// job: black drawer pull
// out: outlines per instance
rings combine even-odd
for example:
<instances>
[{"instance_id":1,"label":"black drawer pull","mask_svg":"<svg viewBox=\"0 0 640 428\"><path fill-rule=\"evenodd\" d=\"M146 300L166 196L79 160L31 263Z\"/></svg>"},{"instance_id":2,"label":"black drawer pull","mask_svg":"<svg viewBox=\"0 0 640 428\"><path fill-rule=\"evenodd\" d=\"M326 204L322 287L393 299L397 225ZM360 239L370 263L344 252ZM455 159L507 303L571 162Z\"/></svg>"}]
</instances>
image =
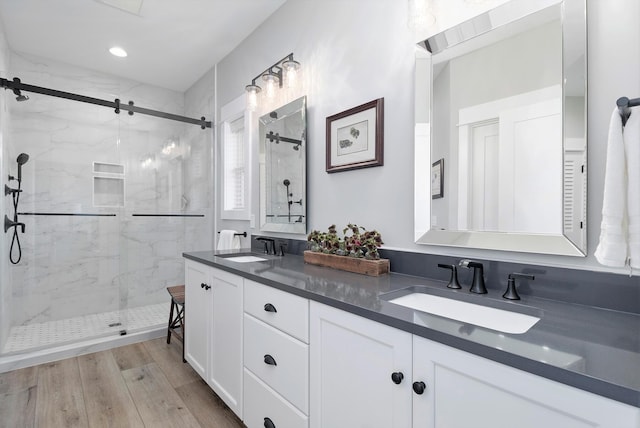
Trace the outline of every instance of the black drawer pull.
<instances>
[{"instance_id":1,"label":"black drawer pull","mask_svg":"<svg viewBox=\"0 0 640 428\"><path fill-rule=\"evenodd\" d=\"M275 360L271 355L267 354L265 355L264 356L264 363L270 365L277 366L277 364Z\"/></svg>"},{"instance_id":2,"label":"black drawer pull","mask_svg":"<svg viewBox=\"0 0 640 428\"><path fill-rule=\"evenodd\" d=\"M266 303L264 306L264 310L268 312L278 313L275 307L270 303Z\"/></svg>"},{"instance_id":3,"label":"black drawer pull","mask_svg":"<svg viewBox=\"0 0 640 428\"><path fill-rule=\"evenodd\" d=\"M402 381L404 377L403 373L401 372L393 372L391 376L392 381L396 384L400 384Z\"/></svg>"},{"instance_id":4,"label":"black drawer pull","mask_svg":"<svg viewBox=\"0 0 640 428\"><path fill-rule=\"evenodd\" d=\"M267 428L276 428L276 426L272 421L270 418L266 417L264 419L264 427Z\"/></svg>"},{"instance_id":5,"label":"black drawer pull","mask_svg":"<svg viewBox=\"0 0 640 428\"><path fill-rule=\"evenodd\" d=\"M425 392L426 388L426 384L424 382L420 381L417 381L412 384L413 390L416 394L421 395Z\"/></svg>"}]
</instances>

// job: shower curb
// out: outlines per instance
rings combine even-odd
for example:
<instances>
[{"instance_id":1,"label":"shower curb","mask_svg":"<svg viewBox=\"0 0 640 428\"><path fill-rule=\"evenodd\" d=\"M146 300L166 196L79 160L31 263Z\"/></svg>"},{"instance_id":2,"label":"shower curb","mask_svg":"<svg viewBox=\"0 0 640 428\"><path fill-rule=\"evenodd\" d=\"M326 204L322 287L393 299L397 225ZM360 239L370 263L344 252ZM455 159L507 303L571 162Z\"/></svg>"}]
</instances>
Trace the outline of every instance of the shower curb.
<instances>
[{"instance_id":1,"label":"shower curb","mask_svg":"<svg viewBox=\"0 0 640 428\"><path fill-rule=\"evenodd\" d=\"M4 356L0 356L0 373L60 360L105 350L162 337L166 336L166 326L158 326L157 328L136 332L129 333L125 335L109 336L41 350L13 355Z\"/></svg>"}]
</instances>

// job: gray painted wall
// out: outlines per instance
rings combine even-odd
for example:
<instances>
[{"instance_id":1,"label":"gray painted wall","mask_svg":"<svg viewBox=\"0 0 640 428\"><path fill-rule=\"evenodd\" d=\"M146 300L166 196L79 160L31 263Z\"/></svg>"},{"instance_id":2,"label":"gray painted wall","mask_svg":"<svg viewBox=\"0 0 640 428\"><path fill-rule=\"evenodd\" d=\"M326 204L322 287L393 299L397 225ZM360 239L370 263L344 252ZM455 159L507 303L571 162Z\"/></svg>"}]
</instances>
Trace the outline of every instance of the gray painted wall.
<instances>
[{"instance_id":1,"label":"gray painted wall","mask_svg":"<svg viewBox=\"0 0 640 428\"><path fill-rule=\"evenodd\" d=\"M589 108L588 113L589 151L588 258L579 258L417 245L413 239L413 80L414 44L417 40L407 26L407 2L394 0L327 0L321 1L297 0L287 2L237 48L217 65L217 105L221 106L237 97L256 74L292 51L304 68L303 83L308 100L308 200L309 229L324 229L333 222L339 226L351 222L381 231L387 248L416 252L499 260L626 273L625 269L613 269L600 266L593 256L599 237L607 134L609 118L619 96L640 97L640 28L636 22L640 12L640 3L635 0L618 0L611 2L588 0ZM385 97L385 147L384 166L334 174L325 173L325 117L380 97ZM250 231L248 222L218 221L216 230L231 228ZM252 211L258 217L257 178L253 177Z\"/></svg>"}]
</instances>

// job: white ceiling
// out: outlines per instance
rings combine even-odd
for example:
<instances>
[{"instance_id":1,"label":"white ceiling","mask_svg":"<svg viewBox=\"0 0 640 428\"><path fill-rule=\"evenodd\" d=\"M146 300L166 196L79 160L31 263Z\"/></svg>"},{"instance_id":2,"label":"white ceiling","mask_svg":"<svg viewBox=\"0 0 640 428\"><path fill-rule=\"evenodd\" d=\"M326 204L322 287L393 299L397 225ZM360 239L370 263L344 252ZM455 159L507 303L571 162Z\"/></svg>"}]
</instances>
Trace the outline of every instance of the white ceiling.
<instances>
[{"instance_id":1,"label":"white ceiling","mask_svg":"<svg viewBox=\"0 0 640 428\"><path fill-rule=\"evenodd\" d=\"M139 9L139 14L130 13L96 0L0 0L0 19L11 51L27 53L182 92L186 90L214 65L231 51L270 15L287 0L102 0L107 3L129 6L135 11ZM116 58L107 51L113 45L121 46L129 53L127 58Z\"/></svg>"}]
</instances>

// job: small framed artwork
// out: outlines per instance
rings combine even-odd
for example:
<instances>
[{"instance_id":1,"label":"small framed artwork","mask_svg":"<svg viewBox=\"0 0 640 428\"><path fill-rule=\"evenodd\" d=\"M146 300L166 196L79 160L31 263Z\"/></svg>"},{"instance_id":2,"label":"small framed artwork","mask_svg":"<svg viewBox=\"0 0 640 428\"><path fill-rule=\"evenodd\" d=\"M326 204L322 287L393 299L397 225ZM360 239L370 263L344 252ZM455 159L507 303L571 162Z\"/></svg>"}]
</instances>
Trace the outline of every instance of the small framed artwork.
<instances>
[{"instance_id":1,"label":"small framed artwork","mask_svg":"<svg viewBox=\"0 0 640 428\"><path fill-rule=\"evenodd\" d=\"M331 173L383 165L384 111L384 98L380 98L326 118L326 172Z\"/></svg>"},{"instance_id":2,"label":"small framed artwork","mask_svg":"<svg viewBox=\"0 0 640 428\"><path fill-rule=\"evenodd\" d=\"M443 198L444 194L444 159L442 158L432 164L431 177L431 194L432 199L436 199Z\"/></svg>"}]
</instances>

